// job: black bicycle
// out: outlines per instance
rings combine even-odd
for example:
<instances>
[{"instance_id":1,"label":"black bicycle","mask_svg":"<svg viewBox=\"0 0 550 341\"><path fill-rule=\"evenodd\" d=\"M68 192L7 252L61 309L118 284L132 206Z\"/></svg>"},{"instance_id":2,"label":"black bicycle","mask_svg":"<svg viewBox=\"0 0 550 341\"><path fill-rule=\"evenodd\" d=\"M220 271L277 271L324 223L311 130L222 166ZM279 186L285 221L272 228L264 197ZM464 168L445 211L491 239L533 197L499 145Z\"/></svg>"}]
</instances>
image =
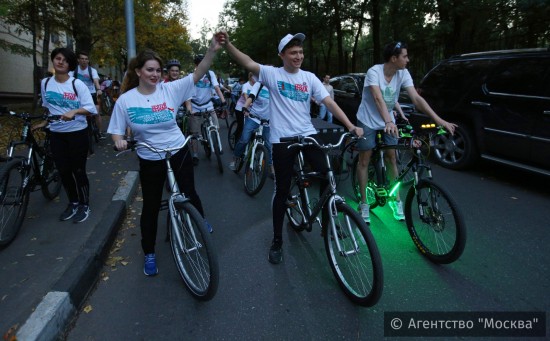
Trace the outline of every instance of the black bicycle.
<instances>
[{"instance_id":1,"label":"black bicycle","mask_svg":"<svg viewBox=\"0 0 550 341\"><path fill-rule=\"evenodd\" d=\"M46 119L44 115L32 116L28 113L22 113L8 112L11 116L23 120L23 123L20 140L11 141L8 146L6 162L2 162L0 170L0 245L7 245L15 238L22 225L28 205L30 193L40 188L45 198L52 200L59 195L62 184L50 151L49 128L43 128L44 138L40 140L36 135L40 132L33 132L31 121L37 119ZM50 116L46 118L49 122L60 120L61 116Z\"/></svg>"},{"instance_id":2,"label":"black bicycle","mask_svg":"<svg viewBox=\"0 0 550 341\"><path fill-rule=\"evenodd\" d=\"M405 221L413 242L423 255L433 262L444 264L450 263L458 259L464 251L466 240L466 225L457 204L447 190L432 180L432 173L431 166L426 162L434 136L446 133L441 127L434 133L431 125L428 134L418 134L409 126L404 126L401 131L401 137L397 145L384 145L382 138L382 131L377 132L377 142L372 154L368 169L368 180L366 188L366 199L371 209L381 206L396 199L399 189L411 185L407 190L404 208ZM384 152L390 149L395 149L397 153L399 174L392 182L388 180L384 158ZM360 197L359 186L356 172L357 168L358 157L355 157L352 169L352 187L356 197Z\"/></svg>"},{"instance_id":3,"label":"black bicycle","mask_svg":"<svg viewBox=\"0 0 550 341\"><path fill-rule=\"evenodd\" d=\"M335 178L327 152L332 149L338 149L346 137L357 139L351 133L344 133L337 144L320 145L313 137L301 137L281 138L281 142L289 142L293 143L287 148L300 148L295 165L295 174L287 201L287 207L286 214L290 225L297 233L304 230L311 232L314 223L320 225L326 252L332 271L344 293L355 303L365 306L372 306L378 302L383 290L383 272L380 254L374 238L368 227L359 214L346 203L343 197L337 194ZM326 175L306 170L302 149L308 145L322 150L325 154L325 158L328 171ZM324 190L317 202L310 201L308 191L311 181L316 178L323 178L328 180L329 184ZM324 210L323 217L329 221L321 221L317 216Z\"/></svg>"},{"instance_id":4,"label":"black bicycle","mask_svg":"<svg viewBox=\"0 0 550 341\"><path fill-rule=\"evenodd\" d=\"M91 115L86 117L87 122L88 126L87 128L88 136L88 145L89 155L90 155L94 154L95 150L95 143L99 143L100 139L101 141L101 136L99 128L98 128L95 115Z\"/></svg>"}]
</instances>

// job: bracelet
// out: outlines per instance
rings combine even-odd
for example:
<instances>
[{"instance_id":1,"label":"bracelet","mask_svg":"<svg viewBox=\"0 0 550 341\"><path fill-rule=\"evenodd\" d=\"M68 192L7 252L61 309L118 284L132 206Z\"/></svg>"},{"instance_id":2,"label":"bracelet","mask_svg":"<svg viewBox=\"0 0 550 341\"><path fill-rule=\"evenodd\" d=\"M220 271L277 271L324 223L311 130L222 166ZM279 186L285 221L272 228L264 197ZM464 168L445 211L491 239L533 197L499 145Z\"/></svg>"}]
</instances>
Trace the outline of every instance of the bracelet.
<instances>
[{"instance_id":1,"label":"bracelet","mask_svg":"<svg viewBox=\"0 0 550 341\"><path fill-rule=\"evenodd\" d=\"M387 121L389 122L385 122L386 125L394 122L390 121Z\"/></svg>"}]
</instances>

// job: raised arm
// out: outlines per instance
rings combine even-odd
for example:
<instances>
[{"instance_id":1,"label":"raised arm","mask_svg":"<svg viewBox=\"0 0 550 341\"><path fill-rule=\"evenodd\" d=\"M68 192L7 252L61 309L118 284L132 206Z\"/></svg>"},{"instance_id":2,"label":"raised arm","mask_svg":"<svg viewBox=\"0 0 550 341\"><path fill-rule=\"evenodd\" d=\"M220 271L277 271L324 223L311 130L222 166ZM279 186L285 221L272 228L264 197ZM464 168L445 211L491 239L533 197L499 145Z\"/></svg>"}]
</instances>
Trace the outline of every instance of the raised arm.
<instances>
[{"instance_id":1,"label":"raised arm","mask_svg":"<svg viewBox=\"0 0 550 341\"><path fill-rule=\"evenodd\" d=\"M209 47L204 57L197 67L193 75L193 80L196 84L206 73L209 69L213 61L215 55L218 50L222 48L222 43L224 38L223 36L215 35L212 39Z\"/></svg>"},{"instance_id":2,"label":"raised arm","mask_svg":"<svg viewBox=\"0 0 550 341\"><path fill-rule=\"evenodd\" d=\"M221 31L216 34L217 37L223 37L223 39L219 39L224 42L222 44L232 59L247 70L253 73L255 77L259 77L260 68L260 64L251 59L250 57L242 52L229 41L229 37L226 31Z\"/></svg>"}]
</instances>

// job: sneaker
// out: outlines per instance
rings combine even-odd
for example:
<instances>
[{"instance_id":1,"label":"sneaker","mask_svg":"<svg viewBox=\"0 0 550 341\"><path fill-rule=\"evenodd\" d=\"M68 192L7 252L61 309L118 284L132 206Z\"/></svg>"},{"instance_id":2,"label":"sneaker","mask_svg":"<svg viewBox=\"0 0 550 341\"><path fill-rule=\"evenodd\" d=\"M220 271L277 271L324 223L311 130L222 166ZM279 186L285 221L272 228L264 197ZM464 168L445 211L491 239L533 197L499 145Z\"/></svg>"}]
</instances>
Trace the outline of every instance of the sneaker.
<instances>
[{"instance_id":1,"label":"sneaker","mask_svg":"<svg viewBox=\"0 0 550 341\"><path fill-rule=\"evenodd\" d=\"M90 210L88 205L79 205L75 215L74 214L73 222L76 223L84 222L88 217L90 213Z\"/></svg>"},{"instance_id":2,"label":"sneaker","mask_svg":"<svg viewBox=\"0 0 550 341\"><path fill-rule=\"evenodd\" d=\"M199 164L199 158L197 156L193 156L193 165L196 166Z\"/></svg>"},{"instance_id":3,"label":"sneaker","mask_svg":"<svg viewBox=\"0 0 550 341\"><path fill-rule=\"evenodd\" d=\"M369 205L365 203L361 203L359 207L360 212L363 219L367 224L370 224L370 209Z\"/></svg>"},{"instance_id":4,"label":"sneaker","mask_svg":"<svg viewBox=\"0 0 550 341\"><path fill-rule=\"evenodd\" d=\"M270 263L274 264L278 264L281 263L282 259L282 241L273 240L271 247L270 247L268 259Z\"/></svg>"},{"instance_id":5,"label":"sneaker","mask_svg":"<svg viewBox=\"0 0 550 341\"><path fill-rule=\"evenodd\" d=\"M401 201L392 201L388 203L393 212L393 215L396 220L401 221L405 220L405 217L403 211L403 206Z\"/></svg>"},{"instance_id":6,"label":"sneaker","mask_svg":"<svg viewBox=\"0 0 550 341\"><path fill-rule=\"evenodd\" d=\"M145 255L144 268L144 274L147 276L154 276L158 274L158 269L156 263L156 258L154 253L150 253L152 254L147 254Z\"/></svg>"},{"instance_id":7,"label":"sneaker","mask_svg":"<svg viewBox=\"0 0 550 341\"><path fill-rule=\"evenodd\" d=\"M78 203L69 203L66 209L60 216L60 221L66 221L72 218L77 212L78 207Z\"/></svg>"},{"instance_id":8,"label":"sneaker","mask_svg":"<svg viewBox=\"0 0 550 341\"><path fill-rule=\"evenodd\" d=\"M236 171L236 163L237 162L233 161L229 163L229 166L228 166L231 171Z\"/></svg>"},{"instance_id":9,"label":"sneaker","mask_svg":"<svg viewBox=\"0 0 550 341\"><path fill-rule=\"evenodd\" d=\"M207 220L205 219L204 221L206 226L209 233L213 233L213 227L209 224Z\"/></svg>"}]
</instances>

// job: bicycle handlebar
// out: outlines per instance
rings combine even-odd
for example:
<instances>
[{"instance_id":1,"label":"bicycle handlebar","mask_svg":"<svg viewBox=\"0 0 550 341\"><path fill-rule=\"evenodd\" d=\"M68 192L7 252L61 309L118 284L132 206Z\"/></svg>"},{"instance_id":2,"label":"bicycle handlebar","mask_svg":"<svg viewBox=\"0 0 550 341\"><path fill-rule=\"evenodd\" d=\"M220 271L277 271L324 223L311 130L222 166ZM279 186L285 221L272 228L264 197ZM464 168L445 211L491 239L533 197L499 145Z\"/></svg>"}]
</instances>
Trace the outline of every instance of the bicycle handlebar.
<instances>
[{"instance_id":1,"label":"bicycle handlebar","mask_svg":"<svg viewBox=\"0 0 550 341\"><path fill-rule=\"evenodd\" d=\"M127 149L123 150L118 150L116 146L117 145L113 145L113 150L119 152L117 156L122 154L126 152L133 151L137 148L143 147L148 149L153 152L158 154L171 152L180 150L186 146L187 144L193 137L192 135L188 135L182 145L178 147L162 148L157 148L145 142L141 142L136 140L127 140Z\"/></svg>"},{"instance_id":2,"label":"bicycle handlebar","mask_svg":"<svg viewBox=\"0 0 550 341\"><path fill-rule=\"evenodd\" d=\"M341 136L337 144L321 144L314 138L310 136L304 136L300 135L291 137L281 137L279 142L286 143L288 142L293 143L287 147L291 148L298 147L302 148L305 146L314 146L318 148L323 150L334 149L341 147L346 137L350 137L355 140L365 138L363 137L359 137L354 134L350 132L344 132Z\"/></svg>"}]
</instances>

